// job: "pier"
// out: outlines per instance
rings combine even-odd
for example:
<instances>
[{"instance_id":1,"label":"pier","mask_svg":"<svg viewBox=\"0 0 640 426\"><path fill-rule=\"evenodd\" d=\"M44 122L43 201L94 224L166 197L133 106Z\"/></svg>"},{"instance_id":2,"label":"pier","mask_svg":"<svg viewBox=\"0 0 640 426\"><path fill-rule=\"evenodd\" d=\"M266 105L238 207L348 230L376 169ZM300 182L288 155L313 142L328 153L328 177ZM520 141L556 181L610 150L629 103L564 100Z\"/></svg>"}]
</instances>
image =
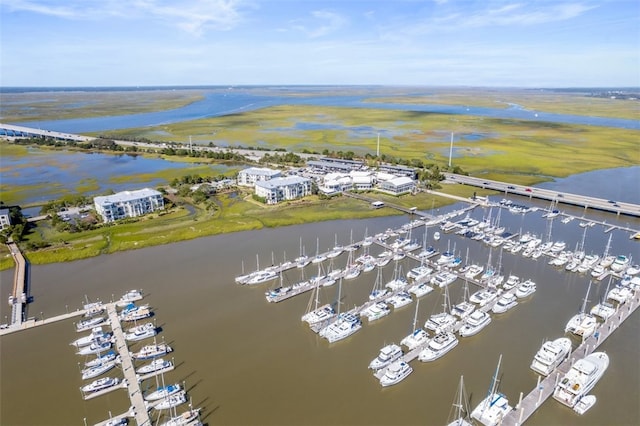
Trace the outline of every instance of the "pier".
<instances>
[{"instance_id":1,"label":"pier","mask_svg":"<svg viewBox=\"0 0 640 426\"><path fill-rule=\"evenodd\" d=\"M12 308L11 319L9 325L13 327L19 327L26 318L26 307L28 299L28 288L27 281L28 277L27 264L26 260L15 242L9 241L7 245L15 261L14 283L11 297L9 301Z\"/></svg>"},{"instance_id":2,"label":"pier","mask_svg":"<svg viewBox=\"0 0 640 426\"><path fill-rule=\"evenodd\" d=\"M585 357L593 352L637 309L640 304L640 292L636 290L632 299L620 306L616 313L598 326L593 334L587 338L570 354L566 360L557 367L555 371L539 382L537 386L533 389L523 399L521 394L519 403L511 412L504 417L502 424L506 426L518 426L522 424L533 415L540 405L553 394L556 385L561 378L567 373L576 361Z\"/></svg>"}]
</instances>

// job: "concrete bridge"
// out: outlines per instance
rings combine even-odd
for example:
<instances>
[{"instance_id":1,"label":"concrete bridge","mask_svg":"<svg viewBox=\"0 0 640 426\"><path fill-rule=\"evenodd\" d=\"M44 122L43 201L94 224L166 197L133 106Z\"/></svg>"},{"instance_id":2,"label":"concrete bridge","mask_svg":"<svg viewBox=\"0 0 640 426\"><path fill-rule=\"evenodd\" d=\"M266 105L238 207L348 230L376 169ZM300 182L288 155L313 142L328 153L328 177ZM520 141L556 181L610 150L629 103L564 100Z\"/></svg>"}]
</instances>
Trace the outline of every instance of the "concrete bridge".
<instances>
[{"instance_id":1,"label":"concrete bridge","mask_svg":"<svg viewBox=\"0 0 640 426\"><path fill-rule=\"evenodd\" d=\"M46 137L61 140L81 142L87 142L96 138L91 137L67 133L38 129L2 123L0 123L0 136L15 138L32 137Z\"/></svg>"}]
</instances>

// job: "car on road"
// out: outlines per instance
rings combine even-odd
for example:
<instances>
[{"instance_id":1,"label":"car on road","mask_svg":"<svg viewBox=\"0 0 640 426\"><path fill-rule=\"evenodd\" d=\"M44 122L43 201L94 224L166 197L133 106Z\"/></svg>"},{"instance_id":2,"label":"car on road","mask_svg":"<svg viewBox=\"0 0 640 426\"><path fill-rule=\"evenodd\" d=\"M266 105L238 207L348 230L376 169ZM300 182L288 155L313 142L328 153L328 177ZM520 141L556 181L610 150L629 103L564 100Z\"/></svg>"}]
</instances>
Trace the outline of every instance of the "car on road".
<instances>
[{"instance_id":1,"label":"car on road","mask_svg":"<svg viewBox=\"0 0 640 426\"><path fill-rule=\"evenodd\" d=\"M616 204L616 201L612 200L608 200L608 203L612 204Z\"/></svg>"},{"instance_id":2,"label":"car on road","mask_svg":"<svg viewBox=\"0 0 640 426\"><path fill-rule=\"evenodd\" d=\"M532 192L532 189L530 188L526 188L525 191L528 192Z\"/></svg>"},{"instance_id":3,"label":"car on road","mask_svg":"<svg viewBox=\"0 0 640 426\"><path fill-rule=\"evenodd\" d=\"M507 188L511 190L514 190L516 188L513 186L508 186Z\"/></svg>"}]
</instances>

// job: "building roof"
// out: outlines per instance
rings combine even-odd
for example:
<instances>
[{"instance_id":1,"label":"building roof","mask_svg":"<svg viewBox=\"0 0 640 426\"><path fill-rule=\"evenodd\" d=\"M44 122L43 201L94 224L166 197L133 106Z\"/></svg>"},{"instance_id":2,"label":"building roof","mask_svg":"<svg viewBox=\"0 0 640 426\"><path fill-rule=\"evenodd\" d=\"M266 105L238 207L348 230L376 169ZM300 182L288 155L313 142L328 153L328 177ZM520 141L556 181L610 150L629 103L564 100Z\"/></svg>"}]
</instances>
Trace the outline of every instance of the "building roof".
<instances>
[{"instance_id":1,"label":"building roof","mask_svg":"<svg viewBox=\"0 0 640 426\"><path fill-rule=\"evenodd\" d=\"M395 186L399 186L411 183L414 183L413 179L410 178L405 176L400 176L402 177L396 177L387 181L387 183Z\"/></svg>"},{"instance_id":2,"label":"building roof","mask_svg":"<svg viewBox=\"0 0 640 426\"><path fill-rule=\"evenodd\" d=\"M275 170L267 168L263 168L252 167L241 170L240 173L250 174L252 175L269 176L280 175L281 173L279 170Z\"/></svg>"},{"instance_id":3,"label":"building roof","mask_svg":"<svg viewBox=\"0 0 640 426\"><path fill-rule=\"evenodd\" d=\"M276 178L266 181L262 181L256 182L256 186L258 186L267 189L276 189L279 187L297 184L303 184L311 181L306 178L295 176L290 176L288 177Z\"/></svg>"},{"instance_id":4,"label":"building roof","mask_svg":"<svg viewBox=\"0 0 640 426\"><path fill-rule=\"evenodd\" d=\"M0 216L4 216L6 215L8 216L10 212L8 208L4 208L0 209Z\"/></svg>"},{"instance_id":5,"label":"building roof","mask_svg":"<svg viewBox=\"0 0 640 426\"><path fill-rule=\"evenodd\" d=\"M124 202L155 196L162 195L159 191L149 188L145 188L137 190L117 192L119 193L106 196L100 196L94 197L94 202L100 204L108 204Z\"/></svg>"}]
</instances>

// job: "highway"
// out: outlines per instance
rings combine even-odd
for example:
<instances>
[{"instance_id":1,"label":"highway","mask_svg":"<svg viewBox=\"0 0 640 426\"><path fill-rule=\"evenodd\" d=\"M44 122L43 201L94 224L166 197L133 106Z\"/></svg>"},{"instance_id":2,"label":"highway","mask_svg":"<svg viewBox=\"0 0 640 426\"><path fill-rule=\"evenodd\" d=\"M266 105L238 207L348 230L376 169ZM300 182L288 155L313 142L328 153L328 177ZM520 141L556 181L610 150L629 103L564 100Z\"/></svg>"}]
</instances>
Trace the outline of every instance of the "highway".
<instances>
[{"instance_id":1,"label":"highway","mask_svg":"<svg viewBox=\"0 0 640 426\"><path fill-rule=\"evenodd\" d=\"M640 205L613 200L609 200L564 192L560 192L552 190L520 185L498 181L449 173L444 173L447 181L498 191L507 194L514 194L566 204L578 206L590 209L600 210L614 213L638 217L640 216Z\"/></svg>"}]
</instances>

